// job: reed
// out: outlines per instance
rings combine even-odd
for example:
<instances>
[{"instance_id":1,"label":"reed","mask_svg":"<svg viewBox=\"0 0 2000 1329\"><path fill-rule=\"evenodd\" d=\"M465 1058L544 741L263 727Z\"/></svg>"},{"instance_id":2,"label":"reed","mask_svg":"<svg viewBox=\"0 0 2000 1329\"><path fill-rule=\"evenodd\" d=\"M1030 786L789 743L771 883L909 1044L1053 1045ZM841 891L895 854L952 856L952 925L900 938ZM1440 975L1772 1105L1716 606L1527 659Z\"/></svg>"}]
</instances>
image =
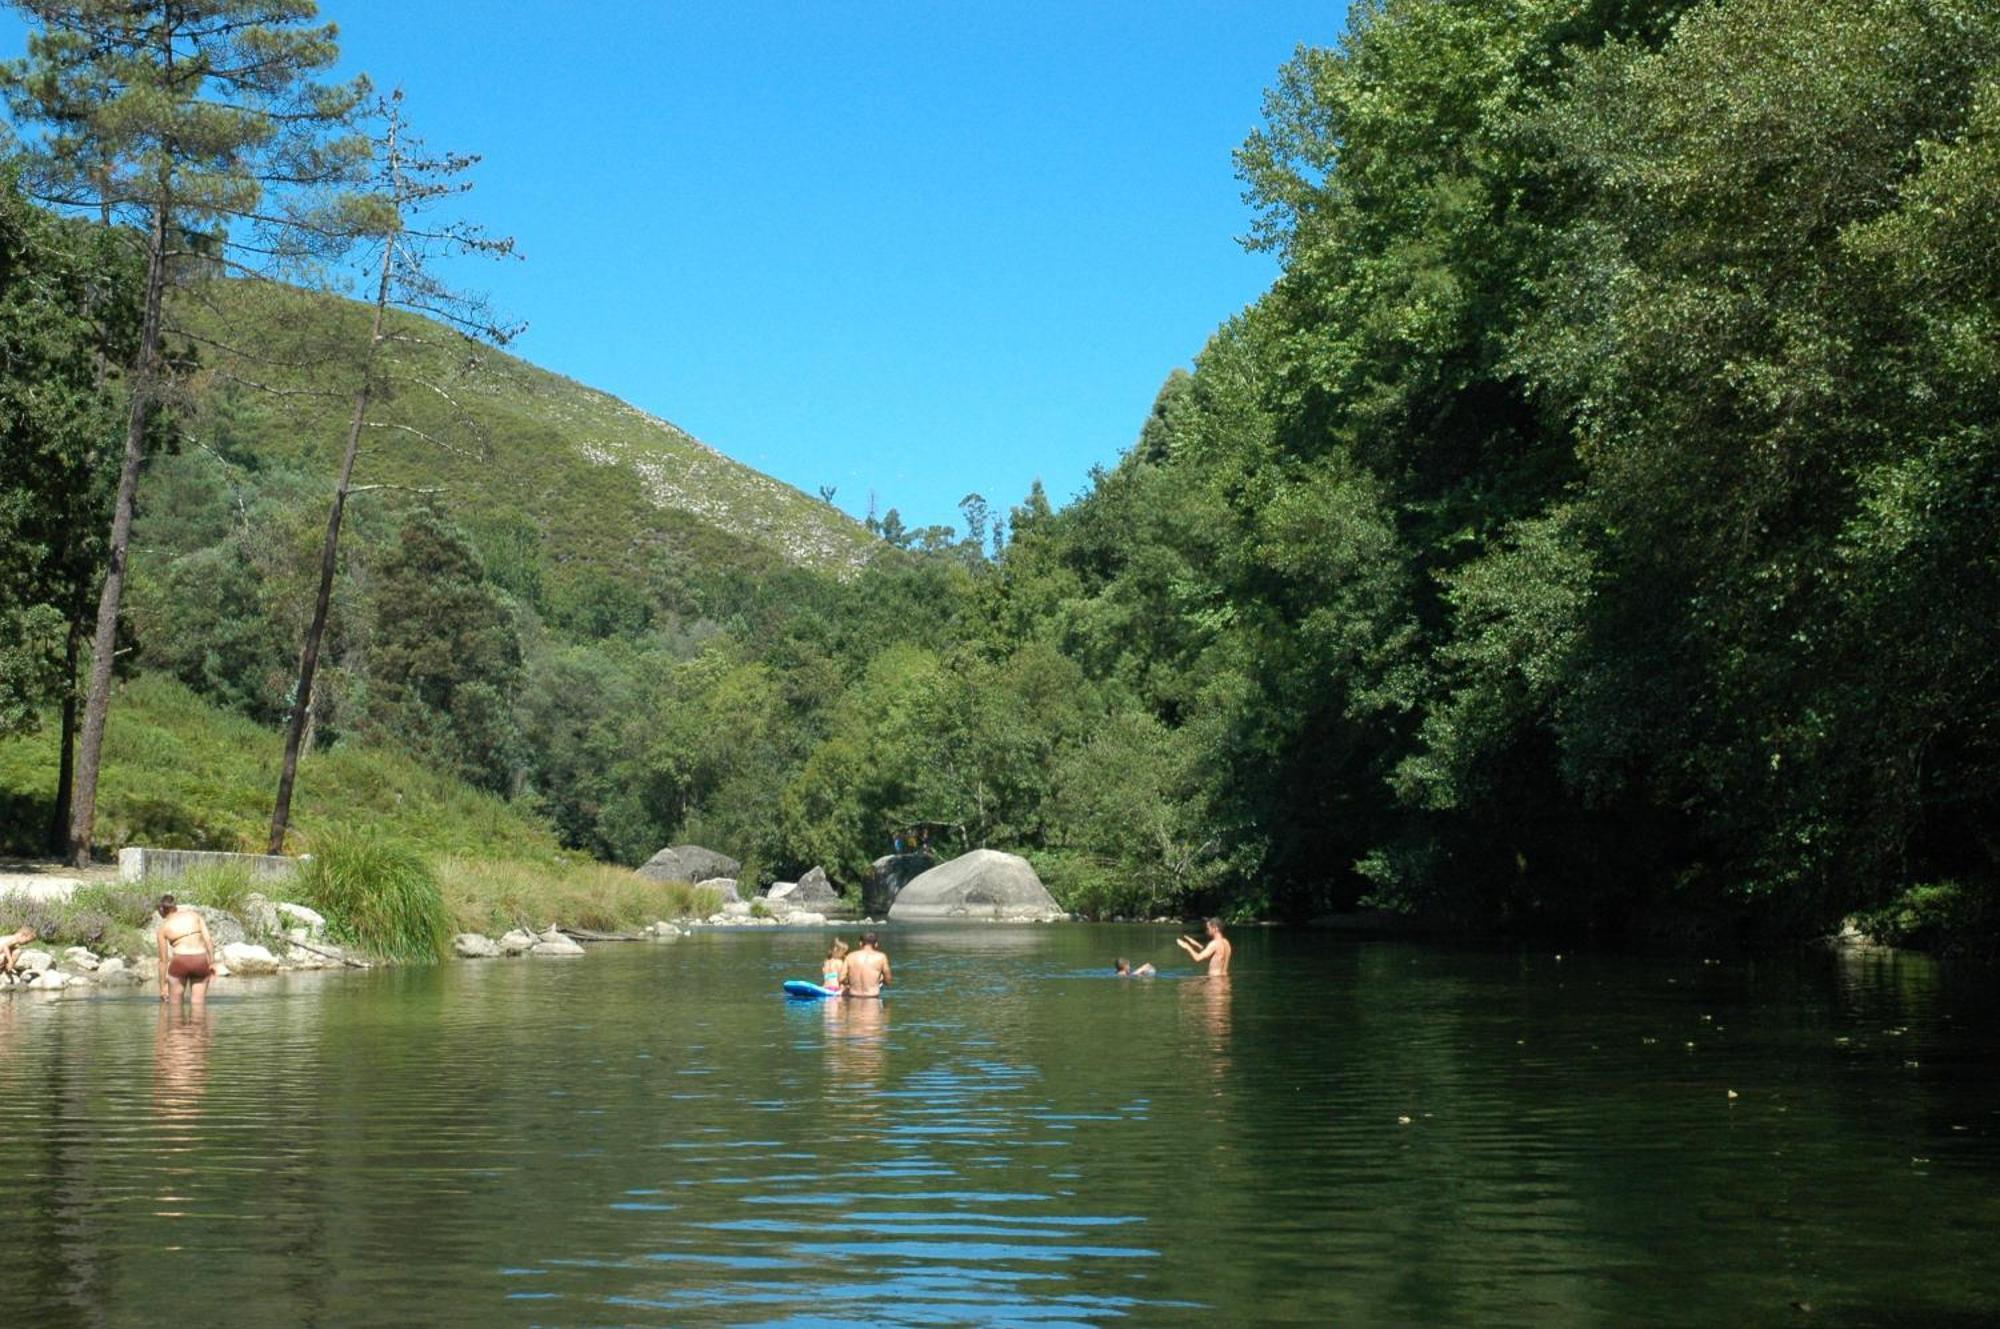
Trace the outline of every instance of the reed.
<instances>
[{"instance_id":1,"label":"reed","mask_svg":"<svg viewBox=\"0 0 2000 1329\"><path fill-rule=\"evenodd\" d=\"M329 931L342 942L383 958L409 962L432 962L446 955L452 933L452 920L435 874L422 854L404 843L378 836L353 833L318 837L297 881L296 892L327 918Z\"/></svg>"}]
</instances>

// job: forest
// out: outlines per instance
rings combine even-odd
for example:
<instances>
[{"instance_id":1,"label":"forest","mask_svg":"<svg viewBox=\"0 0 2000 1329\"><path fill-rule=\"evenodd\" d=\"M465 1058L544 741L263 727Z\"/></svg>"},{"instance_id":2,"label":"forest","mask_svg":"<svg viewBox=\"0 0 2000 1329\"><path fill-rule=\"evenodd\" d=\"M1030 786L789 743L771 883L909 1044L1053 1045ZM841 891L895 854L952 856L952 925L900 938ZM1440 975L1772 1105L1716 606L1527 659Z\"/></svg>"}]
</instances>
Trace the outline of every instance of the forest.
<instances>
[{"instance_id":1,"label":"forest","mask_svg":"<svg viewBox=\"0 0 2000 1329\"><path fill-rule=\"evenodd\" d=\"M853 530L854 557L788 558L715 522L644 540L579 535L533 496L552 469L506 489L476 481L494 431L459 419L509 330L398 246L413 234L458 253L507 255L484 231L413 221L432 203L458 208L463 157L402 158L395 102L318 80L333 54L308 5L226 0L138 5L196 41L254 17L286 73L235 90L257 116L182 108L183 158L99 105L103 57L63 27L133 5L24 4L46 30L0 77L14 128L0 243L0 742L62 750L60 786L5 790L0 848L73 851L94 703L114 727L124 679L161 676L301 747L300 787L330 748L383 745L511 802L582 854L630 865L670 842L716 844L768 881L817 865L851 885L906 824L1028 855L1066 907L1093 916L1196 912L1300 920L1369 907L1452 927L1615 935L1821 935L1857 913L1886 935L1978 947L2000 935L2000 12L1989 0L1387 0L1354 6L1345 40L1286 63L1237 157L1252 246L1278 256L1283 275L1133 410L1137 436L1074 497L965 498L960 525L909 530L894 510ZM375 306L340 298L322 274L372 245L388 250ZM296 850L324 827L294 822L278 838Z\"/></svg>"}]
</instances>

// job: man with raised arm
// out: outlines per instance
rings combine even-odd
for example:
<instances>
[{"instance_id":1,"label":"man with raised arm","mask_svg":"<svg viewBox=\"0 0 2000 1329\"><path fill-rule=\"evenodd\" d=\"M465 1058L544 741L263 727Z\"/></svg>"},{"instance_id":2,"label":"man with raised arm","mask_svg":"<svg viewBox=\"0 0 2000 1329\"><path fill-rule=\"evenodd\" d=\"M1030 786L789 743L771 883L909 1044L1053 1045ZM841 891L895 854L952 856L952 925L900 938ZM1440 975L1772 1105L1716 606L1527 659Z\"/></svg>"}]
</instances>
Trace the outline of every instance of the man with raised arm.
<instances>
[{"instance_id":1,"label":"man with raised arm","mask_svg":"<svg viewBox=\"0 0 2000 1329\"><path fill-rule=\"evenodd\" d=\"M1201 945L1191 938L1183 935L1176 943L1197 963L1207 962L1209 977L1224 977L1228 975L1233 946L1225 937L1220 919L1210 917L1205 921L1206 945Z\"/></svg>"},{"instance_id":2,"label":"man with raised arm","mask_svg":"<svg viewBox=\"0 0 2000 1329\"><path fill-rule=\"evenodd\" d=\"M859 948L847 957L847 983L846 994L851 997L880 997L882 989L893 981L888 957L879 949L877 933L871 931L862 935Z\"/></svg>"}]
</instances>

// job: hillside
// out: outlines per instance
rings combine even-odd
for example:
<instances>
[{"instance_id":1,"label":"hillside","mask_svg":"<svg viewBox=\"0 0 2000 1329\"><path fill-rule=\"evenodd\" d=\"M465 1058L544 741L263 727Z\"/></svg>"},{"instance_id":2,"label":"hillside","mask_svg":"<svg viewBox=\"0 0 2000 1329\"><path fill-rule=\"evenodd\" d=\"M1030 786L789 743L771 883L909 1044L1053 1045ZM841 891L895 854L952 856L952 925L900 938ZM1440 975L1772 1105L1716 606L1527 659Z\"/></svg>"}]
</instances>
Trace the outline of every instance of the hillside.
<instances>
[{"instance_id":1,"label":"hillside","mask_svg":"<svg viewBox=\"0 0 2000 1329\"><path fill-rule=\"evenodd\" d=\"M147 674L122 685L114 701L106 734L97 839L109 851L126 844L225 850L262 850L282 743L272 730L205 700L174 680ZM477 790L388 748L354 742L312 755L304 765L295 812L296 848L310 848L315 836L330 832L380 834L440 855L453 853L553 863L563 856L551 831L529 808ZM57 745L48 731L0 742L0 851L39 854L56 776Z\"/></svg>"},{"instance_id":2,"label":"hillside","mask_svg":"<svg viewBox=\"0 0 2000 1329\"><path fill-rule=\"evenodd\" d=\"M661 561L753 567L787 564L845 573L865 562L877 545L864 529L834 507L733 460L675 426L609 395L505 353L476 347L436 323L405 314L395 319L395 373L365 443L356 484L443 489L447 506L489 524L520 514L550 567L580 564L620 578L658 573ZM354 301L282 287L237 282L222 284L213 304L188 303L179 317L196 335L203 406L193 432L255 457L321 473L332 469L345 428L354 375L343 371L364 343L369 309ZM219 350L220 341L249 357Z\"/></svg>"}]
</instances>

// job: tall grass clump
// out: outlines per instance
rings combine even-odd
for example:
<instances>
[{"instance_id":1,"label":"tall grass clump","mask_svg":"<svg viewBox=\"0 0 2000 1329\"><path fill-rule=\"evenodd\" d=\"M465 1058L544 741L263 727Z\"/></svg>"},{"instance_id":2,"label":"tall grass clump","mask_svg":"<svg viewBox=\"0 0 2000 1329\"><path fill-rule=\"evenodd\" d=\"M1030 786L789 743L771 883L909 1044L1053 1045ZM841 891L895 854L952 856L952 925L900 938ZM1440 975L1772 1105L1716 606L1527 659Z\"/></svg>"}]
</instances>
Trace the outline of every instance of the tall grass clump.
<instances>
[{"instance_id":1,"label":"tall grass clump","mask_svg":"<svg viewBox=\"0 0 2000 1329\"><path fill-rule=\"evenodd\" d=\"M219 909L240 917L244 914L244 900L259 889L247 868L233 864L196 867L171 880L153 883L151 889L156 900L159 893L172 892L180 902Z\"/></svg>"},{"instance_id":2,"label":"tall grass clump","mask_svg":"<svg viewBox=\"0 0 2000 1329\"><path fill-rule=\"evenodd\" d=\"M351 834L322 838L302 868L298 881L299 894L327 919L329 932L342 942L386 959L430 963L445 955L452 933L452 922L436 877L422 855L407 845L381 837Z\"/></svg>"},{"instance_id":3,"label":"tall grass clump","mask_svg":"<svg viewBox=\"0 0 2000 1329\"><path fill-rule=\"evenodd\" d=\"M661 882L642 878L629 869L579 860L561 859L545 861L492 860L453 856L439 862L438 875L451 916L459 930L496 934L518 926L536 930L555 923L598 931L633 930L657 920L706 915L720 906L718 893L677 882Z\"/></svg>"}]
</instances>

